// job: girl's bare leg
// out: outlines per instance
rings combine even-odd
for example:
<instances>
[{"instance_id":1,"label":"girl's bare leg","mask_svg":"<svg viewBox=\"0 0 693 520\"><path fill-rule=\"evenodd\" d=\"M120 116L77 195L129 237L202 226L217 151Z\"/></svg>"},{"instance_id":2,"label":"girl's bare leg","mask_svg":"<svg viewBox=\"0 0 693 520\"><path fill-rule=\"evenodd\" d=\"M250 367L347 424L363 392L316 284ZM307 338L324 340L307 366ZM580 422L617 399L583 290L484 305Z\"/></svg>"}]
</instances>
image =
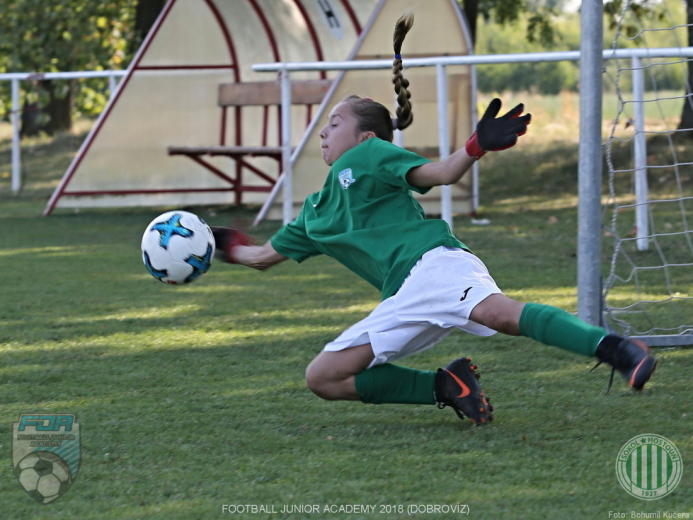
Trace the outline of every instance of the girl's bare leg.
<instances>
[{"instance_id":1,"label":"girl's bare leg","mask_svg":"<svg viewBox=\"0 0 693 520\"><path fill-rule=\"evenodd\" d=\"M514 300L502 294L493 294L486 298L474 308L469 318L475 322L486 326L492 329L505 334L516 336L520 336L519 322L525 304Z\"/></svg>"},{"instance_id":2,"label":"girl's bare leg","mask_svg":"<svg viewBox=\"0 0 693 520\"><path fill-rule=\"evenodd\" d=\"M306 379L309 389L321 398L328 400L359 400L355 386L355 375L366 369L375 357L370 343L335 352L327 351L321 352L309 365L306 370Z\"/></svg>"}]
</instances>

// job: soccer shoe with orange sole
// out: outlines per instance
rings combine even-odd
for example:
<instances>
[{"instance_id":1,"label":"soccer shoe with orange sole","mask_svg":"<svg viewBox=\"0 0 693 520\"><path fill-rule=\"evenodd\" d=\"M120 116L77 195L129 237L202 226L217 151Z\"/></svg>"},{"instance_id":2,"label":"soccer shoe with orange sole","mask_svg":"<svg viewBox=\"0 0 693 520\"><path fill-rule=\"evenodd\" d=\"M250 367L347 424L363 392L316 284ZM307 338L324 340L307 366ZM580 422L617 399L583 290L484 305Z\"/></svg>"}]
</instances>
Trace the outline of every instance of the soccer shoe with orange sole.
<instances>
[{"instance_id":1,"label":"soccer shoe with orange sole","mask_svg":"<svg viewBox=\"0 0 693 520\"><path fill-rule=\"evenodd\" d=\"M615 335L608 335L602 339L597 348L595 355L600 362L594 368L604 362L608 363L613 367L609 386L610 390L614 373L617 369L624 377L630 387L636 390L642 390L647 381L649 381L657 366L657 359L650 353L650 349L641 341L625 338Z\"/></svg>"},{"instance_id":2,"label":"soccer shoe with orange sole","mask_svg":"<svg viewBox=\"0 0 693 520\"><path fill-rule=\"evenodd\" d=\"M469 358L463 357L452 362L444 369L438 369L435 380L435 393L439 408L450 406L461 419L468 418L476 425L486 424L493 420L493 408L486 397L478 381L480 374L476 373L476 365L472 365Z\"/></svg>"}]
</instances>

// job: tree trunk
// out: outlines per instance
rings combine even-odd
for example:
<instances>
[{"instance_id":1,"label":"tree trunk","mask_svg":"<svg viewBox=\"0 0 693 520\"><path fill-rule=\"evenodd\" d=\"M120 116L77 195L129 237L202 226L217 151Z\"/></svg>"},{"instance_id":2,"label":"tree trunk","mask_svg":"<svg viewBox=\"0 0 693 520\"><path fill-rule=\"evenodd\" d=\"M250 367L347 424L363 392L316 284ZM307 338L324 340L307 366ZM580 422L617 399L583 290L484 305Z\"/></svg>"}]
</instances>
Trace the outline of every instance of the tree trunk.
<instances>
[{"instance_id":1,"label":"tree trunk","mask_svg":"<svg viewBox=\"0 0 693 520\"><path fill-rule=\"evenodd\" d=\"M166 3L166 0L139 0L136 7L135 20L135 29L136 37L133 44L139 47L146 37ZM137 48L133 48L132 54L136 53Z\"/></svg>"},{"instance_id":2,"label":"tree trunk","mask_svg":"<svg viewBox=\"0 0 693 520\"><path fill-rule=\"evenodd\" d=\"M475 45L476 37L476 23L478 15L478 8L479 0L462 0L462 7L468 22L473 47ZM689 2L693 0L688 0Z\"/></svg>"},{"instance_id":3,"label":"tree trunk","mask_svg":"<svg viewBox=\"0 0 693 520\"><path fill-rule=\"evenodd\" d=\"M45 132L49 135L53 135L57 132L72 130L72 114L75 82L71 80L70 87L62 97L57 94L55 81L49 80L36 79L33 86L39 93L39 100L45 99L47 93L48 102L29 102L25 100L20 118L21 122L20 136L31 136L36 135L40 132Z\"/></svg>"},{"instance_id":4,"label":"tree trunk","mask_svg":"<svg viewBox=\"0 0 693 520\"><path fill-rule=\"evenodd\" d=\"M693 87L693 62L688 61L687 65L688 73L687 77L686 94L687 96L684 101L680 123L677 129L689 129L693 128L693 97L691 97L691 90ZM693 0L686 0L687 9L688 37L688 44L689 46L693 45L693 15ZM684 135L689 138L693 138L693 132L688 133L682 133L678 135Z\"/></svg>"},{"instance_id":5,"label":"tree trunk","mask_svg":"<svg viewBox=\"0 0 693 520\"><path fill-rule=\"evenodd\" d=\"M25 97L21 112L20 120L21 124L20 131L20 137L36 136L41 129L41 127L38 121L40 112L38 102L29 102Z\"/></svg>"},{"instance_id":6,"label":"tree trunk","mask_svg":"<svg viewBox=\"0 0 693 520\"><path fill-rule=\"evenodd\" d=\"M45 80L40 83L42 89L48 93L49 97L49 101L41 110L48 115L49 119L43 128L44 131L50 135L60 131L69 131L72 127L72 116L73 86L72 81L67 92L63 97L59 97L56 92L56 83L52 80Z\"/></svg>"}]
</instances>

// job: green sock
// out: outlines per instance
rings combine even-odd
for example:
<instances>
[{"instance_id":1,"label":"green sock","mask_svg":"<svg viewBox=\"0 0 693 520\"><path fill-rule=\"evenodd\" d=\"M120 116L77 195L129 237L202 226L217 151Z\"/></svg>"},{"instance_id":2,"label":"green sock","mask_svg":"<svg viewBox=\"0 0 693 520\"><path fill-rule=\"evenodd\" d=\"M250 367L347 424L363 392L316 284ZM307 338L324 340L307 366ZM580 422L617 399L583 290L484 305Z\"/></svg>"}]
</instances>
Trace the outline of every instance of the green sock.
<instances>
[{"instance_id":1,"label":"green sock","mask_svg":"<svg viewBox=\"0 0 693 520\"><path fill-rule=\"evenodd\" d=\"M355 377L356 390L360 399L363 403L380 404L386 403L409 404L436 404L434 397L435 372L417 370L389 364L375 366L359 373Z\"/></svg>"},{"instance_id":2,"label":"green sock","mask_svg":"<svg viewBox=\"0 0 693 520\"><path fill-rule=\"evenodd\" d=\"M525 305L519 321L519 327L522 335L548 345L557 347L586 356L594 356L599 343L608 333L605 329L589 325L575 316L555 307L530 303Z\"/></svg>"}]
</instances>

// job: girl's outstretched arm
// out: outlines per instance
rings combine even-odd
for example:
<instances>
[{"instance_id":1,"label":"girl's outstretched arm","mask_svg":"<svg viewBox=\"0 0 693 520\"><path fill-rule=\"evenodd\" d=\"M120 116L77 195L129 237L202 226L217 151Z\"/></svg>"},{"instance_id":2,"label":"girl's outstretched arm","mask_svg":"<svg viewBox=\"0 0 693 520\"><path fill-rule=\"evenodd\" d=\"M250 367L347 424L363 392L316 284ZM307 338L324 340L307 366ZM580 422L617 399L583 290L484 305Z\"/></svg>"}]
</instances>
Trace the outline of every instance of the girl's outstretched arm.
<instances>
[{"instance_id":1,"label":"girl's outstretched arm","mask_svg":"<svg viewBox=\"0 0 693 520\"><path fill-rule=\"evenodd\" d=\"M458 182L461 178L469 169L475 161L476 157L470 157L465 149L460 149L449 156L446 160L435 163L427 163L411 169L407 174L406 180L410 185L422 188L426 188L441 185L449 185Z\"/></svg>"},{"instance_id":2,"label":"girl's outstretched arm","mask_svg":"<svg viewBox=\"0 0 693 520\"><path fill-rule=\"evenodd\" d=\"M424 188L452 184L458 181L475 161L482 157L486 152L503 150L514 146L519 136L524 135L531 120L531 114L521 115L525 107L521 103L501 117L495 118L501 107L501 99L495 98L491 102L479 123L476 130L467 142L465 148L457 151L449 156L446 160L436 163L428 163L410 170L407 175L407 182L413 186Z\"/></svg>"},{"instance_id":3,"label":"girl's outstretched arm","mask_svg":"<svg viewBox=\"0 0 693 520\"><path fill-rule=\"evenodd\" d=\"M236 263L250 267L262 271L266 270L270 267L288 259L288 258L278 253L273 247L270 240L262 246L247 245L238 245L233 248L233 258Z\"/></svg>"},{"instance_id":4,"label":"girl's outstretched arm","mask_svg":"<svg viewBox=\"0 0 693 520\"><path fill-rule=\"evenodd\" d=\"M270 241L262 246L257 246L253 244L253 239L244 233L236 229L219 227L212 227L212 231L214 236L217 254L224 262L239 264L254 268L263 271L274 265L288 259L286 257L278 253L273 247Z\"/></svg>"}]
</instances>

